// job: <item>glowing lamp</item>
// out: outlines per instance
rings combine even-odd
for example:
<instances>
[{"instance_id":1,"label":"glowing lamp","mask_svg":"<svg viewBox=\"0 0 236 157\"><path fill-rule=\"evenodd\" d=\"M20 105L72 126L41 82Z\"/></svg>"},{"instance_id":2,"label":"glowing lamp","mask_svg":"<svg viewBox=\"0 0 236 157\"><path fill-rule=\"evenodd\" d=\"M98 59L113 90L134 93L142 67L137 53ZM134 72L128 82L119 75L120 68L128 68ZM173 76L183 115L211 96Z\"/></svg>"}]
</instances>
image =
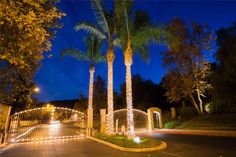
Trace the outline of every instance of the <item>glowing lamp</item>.
<instances>
[{"instance_id":1,"label":"glowing lamp","mask_svg":"<svg viewBox=\"0 0 236 157\"><path fill-rule=\"evenodd\" d=\"M35 93L39 93L40 92L40 88L36 87L35 86L34 91Z\"/></svg>"},{"instance_id":2,"label":"glowing lamp","mask_svg":"<svg viewBox=\"0 0 236 157\"><path fill-rule=\"evenodd\" d=\"M140 143L141 141L140 137L134 137L133 140L135 143Z\"/></svg>"}]
</instances>

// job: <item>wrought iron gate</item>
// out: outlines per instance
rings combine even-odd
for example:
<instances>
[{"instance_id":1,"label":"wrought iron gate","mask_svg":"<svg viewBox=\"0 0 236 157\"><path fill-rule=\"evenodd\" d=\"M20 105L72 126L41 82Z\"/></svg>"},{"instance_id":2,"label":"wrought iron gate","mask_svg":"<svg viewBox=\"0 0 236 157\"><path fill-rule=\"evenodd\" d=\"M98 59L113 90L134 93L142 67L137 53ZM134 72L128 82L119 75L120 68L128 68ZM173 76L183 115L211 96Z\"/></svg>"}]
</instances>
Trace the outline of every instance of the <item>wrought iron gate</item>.
<instances>
[{"instance_id":1,"label":"wrought iron gate","mask_svg":"<svg viewBox=\"0 0 236 157\"><path fill-rule=\"evenodd\" d=\"M8 137L8 142L14 143L17 142L35 141L48 140L64 139L71 138L77 138L85 135L86 123L86 115L79 111L67 108L50 106L45 106L47 107L37 108L31 109L19 112L11 116L11 120L9 132Z\"/></svg>"}]
</instances>

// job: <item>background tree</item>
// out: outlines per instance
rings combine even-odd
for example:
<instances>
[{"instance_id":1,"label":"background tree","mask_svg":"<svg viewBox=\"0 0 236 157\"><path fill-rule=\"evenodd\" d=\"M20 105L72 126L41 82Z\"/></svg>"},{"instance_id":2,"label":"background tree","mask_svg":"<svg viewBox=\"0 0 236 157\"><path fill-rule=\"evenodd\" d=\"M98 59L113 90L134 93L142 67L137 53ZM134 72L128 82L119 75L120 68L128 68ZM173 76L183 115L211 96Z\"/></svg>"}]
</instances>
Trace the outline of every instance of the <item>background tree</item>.
<instances>
[{"instance_id":1,"label":"background tree","mask_svg":"<svg viewBox=\"0 0 236 157\"><path fill-rule=\"evenodd\" d=\"M54 28L59 27L58 20L63 14L57 10L56 5L56 0L34 1L8 0L3 0L0 4L0 59L8 61L11 64L17 65L21 67L30 66L31 62L38 63L42 60L43 56L43 52L50 50L51 46L50 40L55 34Z\"/></svg>"},{"instance_id":2,"label":"background tree","mask_svg":"<svg viewBox=\"0 0 236 157\"><path fill-rule=\"evenodd\" d=\"M185 99L190 99L198 112L199 113L203 113L203 105L202 98L207 90L212 86L206 81L210 73L210 64L206 60L203 52L211 50L212 36L211 32L206 28L208 27L192 22L190 26L186 25L180 18L176 17L169 23L168 30L172 35L168 42L168 51L163 53L163 61L164 65L167 69L167 74L164 80L164 85L167 91L166 94L170 102L175 102L182 101Z\"/></svg>"},{"instance_id":3,"label":"background tree","mask_svg":"<svg viewBox=\"0 0 236 157\"><path fill-rule=\"evenodd\" d=\"M146 80L143 78L138 74L137 74L133 76L132 77L132 81L133 101L133 106L135 109L139 109L144 111L146 112L148 108L156 106L162 109L168 109L171 107L170 106L167 102L165 95L164 97L165 91L162 85L162 81L160 84L156 84L150 80ZM124 108L126 105L126 85L124 82L120 87L120 92L121 90L120 96L122 100L120 101L123 102L118 104L121 104L118 109Z\"/></svg>"},{"instance_id":4,"label":"background tree","mask_svg":"<svg viewBox=\"0 0 236 157\"><path fill-rule=\"evenodd\" d=\"M222 28L217 31L217 44L219 48L216 54L216 62L213 73L212 79L213 85L213 103L218 110L225 111L236 111L236 88L235 90L236 84L236 23L233 23L232 25L227 28Z\"/></svg>"},{"instance_id":5,"label":"background tree","mask_svg":"<svg viewBox=\"0 0 236 157\"><path fill-rule=\"evenodd\" d=\"M25 108L31 108L33 104L33 100L32 95L35 84L33 80L33 77L37 68L33 65L29 67L22 69L15 65L11 64L10 63L6 61L0 60L0 102L6 104L8 104L13 106L12 110L14 111L18 111Z\"/></svg>"},{"instance_id":6,"label":"background tree","mask_svg":"<svg viewBox=\"0 0 236 157\"><path fill-rule=\"evenodd\" d=\"M99 113L100 111L100 109L104 109L107 108L107 96L106 98L107 94L106 85L104 80L100 75L98 76L97 76L94 82L94 103L95 101L94 106L94 111L95 113Z\"/></svg>"},{"instance_id":7,"label":"background tree","mask_svg":"<svg viewBox=\"0 0 236 157\"><path fill-rule=\"evenodd\" d=\"M50 38L51 39L55 36L55 28L58 28L60 26L58 21L63 15L56 7L56 1L52 0L52 1L47 0L45 1L32 1L10 0L4 0L0 2L0 102L5 103L12 105L18 105L17 109L18 108L30 107L33 104L31 94L35 84L33 80L33 77L40 65L40 62L43 58L43 52L50 50L51 46ZM13 106L14 111L15 106Z\"/></svg>"},{"instance_id":8,"label":"background tree","mask_svg":"<svg viewBox=\"0 0 236 157\"><path fill-rule=\"evenodd\" d=\"M91 109L93 108L93 91L94 75L95 69L94 65L95 63L99 63L105 61L105 57L102 54L102 45L103 41L96 38L96 37L92 35L88 37L83 38L86 44L86 53L76 49L71 49L71 48L63 50L61 54L62 56L69 55L83 61L88 61L90 62L90 66L89 70L90 74L89 85L88 104L88 108Z\"/></svg>"},{"instance_id":9,"label":"background tree","mask_svg":"<svg viewBox=\"0 0 236 157\"><path fill-rule=\"evenodd\" d=\"M74 109L77 110L81 111L85 113L86 113L87 109L87 104L88 100L86 97L85 99L82 93L83 92L80 92L79 99L78 100L74 105Z\"/></svg>"}]
</instances>

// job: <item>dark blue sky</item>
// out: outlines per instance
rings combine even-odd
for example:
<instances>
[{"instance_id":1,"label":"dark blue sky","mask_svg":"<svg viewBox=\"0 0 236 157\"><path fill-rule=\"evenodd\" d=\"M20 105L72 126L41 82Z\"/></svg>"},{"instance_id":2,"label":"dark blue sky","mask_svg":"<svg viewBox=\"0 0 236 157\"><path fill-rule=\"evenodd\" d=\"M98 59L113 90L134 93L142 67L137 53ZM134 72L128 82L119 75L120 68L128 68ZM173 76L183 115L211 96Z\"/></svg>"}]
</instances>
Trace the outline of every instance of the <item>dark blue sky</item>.
<instances>
[{"instance_id":1,"label":"dark blue sky","mask_svg":"<svg viewBox=\"0 0 236 157\"><path fill-rule=\"evenodd\" d=\"M54 57L50 58L47 57L42 61L42 65L36 76L36 83L41 88L41 92L38 94L38 98L42 101L46 102L52 100L57 100L78 98L81 91L86 97L88 92L89 74L88 70L89 66L89 63L79 61L70 57L60 58L60 52L66 48L76 48L84 50L84 43L82 40L83 33L79 33L74 30L73 27L77 22L84 21L89 21L94 22L94 18L93 13L90 7L90 2L85 0L62 0L58 5L59 9L68 14L60 21L64 25L62 29L58 30L56 37L52 42L52 51L44 53L46 57L50 52ZM136 0L134 8L138 10L146 10L150 15L153 22L166 22L175 16L179 16L186 21L194 20L195 21L202 24L208 24L214 31L222 27L227 27L234 21L236 21L236 1L213 1L192 0L186 1L172 0L168 1L160 0ZM146 79L149 79L158 84L165 73L165 71L162 66L161 55L158 53L166 49L164 46L150 46L150 60L147 64L136 56L135 55L132 70L133 75L138 73L139 74ZM119 91L121 82L122 84L125 80L125 69L123 61L122 51L116 50L116 57L114 63L114 90ZM106 63L95 65L95 76L100 75L106 80L107 78L107 67ZM209 60L213 60L211 56Z\"/></svg>"}]
</instances>

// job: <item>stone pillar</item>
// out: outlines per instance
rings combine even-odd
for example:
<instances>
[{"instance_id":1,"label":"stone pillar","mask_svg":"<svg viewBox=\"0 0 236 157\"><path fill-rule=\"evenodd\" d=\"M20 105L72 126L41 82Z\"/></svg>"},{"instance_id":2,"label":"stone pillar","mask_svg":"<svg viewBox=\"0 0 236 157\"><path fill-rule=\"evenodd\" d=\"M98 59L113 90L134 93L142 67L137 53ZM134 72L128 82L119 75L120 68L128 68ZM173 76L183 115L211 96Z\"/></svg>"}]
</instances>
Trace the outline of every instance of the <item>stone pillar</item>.
<instances>
[{"instance_id":1,"label":"stone pillar","mask_svg":"<svg viewBox=\"0 0 236 157\"><path fill-rule=\"evenodd\" d=\"M159 117L159 127L160 129L163 128L163 123L161 110L160 110L158 115Z\"/></svg>"},{"instance_id":2,"label":"stone pillar","mask_svg":"<svg viewBox=\"0 0 236 157\"><path fill-rule=\"evenodd\" d=\"M11 110L11 106L5 105L0 103L0 107L1 115L0 120L2 124L4 127L4 134L3 143L6 143L7 141L7 134L9 125L10 115Z\"/></svg>"},{"instance_id":3,"label":"stone pillar","mask_svg":"<svg viewBox=\"0 0 236 157\"><path fill-rule=\"evenodd\" d=\"M100 109L100 133L106 133L106 109Z\"/></svg>"},{"instance_id":4,"label":"stone pillar","mask_svg":"<svg viewBox=\"0 0 236 157\"><path fill-rule=\"evenodd\" d=\"M153 114L152 116L153 112L152 114L151 109L149 109L147 110L148 118L148 131L152 131L152 130L154 127L153 118Z\"/></svg>"},{"instance_id":5,"label":"stone pillar","mask_svg":"<svg viewBox=\"0 0 236 157\"><path fill-rule=\"evenodd\" d=\"M87 135L90 136L91 136L93 127L93 110L94 109L91 108L87 109Z\"/></svg>"},{"instance_id":6,"label":"stone pillar","mask_svg":"<svg viewBox=\"0 0 236 157\"><path fill-rule=\"evenodd\" d=\"M173 107L171 107L171 119L175 119L176 117L176 109Z\"/></svg>"},{"instance_id":7,"label":"stone pillar","mask_svg":"<svg viewBox=\"0 0 236 157\"><path fill-rule=\"evenodd\" d=\"M115 132L117 135L118 133L118 119L116 119Z\"/></svg>"},{"instance_id":8,"label":"stone pillar","mask_svg":"<svg viewBox=\"0 0 236 157\"><path fill-rule=\"evenodd\" d=\"M156 107L151 107L153 108L149 108L147 111L148 117L148 130L151 131L152 131L154 127L154 124L153 113L159 114L158 115L159 124L158 122L159 125L159 128L163 128L163 124L162 117L161 109L160 109Z\"/></svg>"}]
</instances>

